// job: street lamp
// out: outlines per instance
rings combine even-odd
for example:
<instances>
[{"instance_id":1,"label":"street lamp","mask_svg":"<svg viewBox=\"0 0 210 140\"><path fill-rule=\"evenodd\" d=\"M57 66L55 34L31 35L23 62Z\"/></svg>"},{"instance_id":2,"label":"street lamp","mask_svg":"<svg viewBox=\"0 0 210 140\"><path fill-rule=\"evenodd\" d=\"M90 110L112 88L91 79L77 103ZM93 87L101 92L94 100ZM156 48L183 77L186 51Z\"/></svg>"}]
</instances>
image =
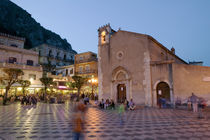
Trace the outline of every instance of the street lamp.
<instances>
[{"instance_id":1,"label":"street lamp","mask_svg":"<svg viewBox=\"0 0 210 140\"><path fill-rule=\"evenodd\" d=\"M98 83L97 82L97 79L91 78L93 79L88 80L89 83L91 83L92 89L92 97L93 95L93 88L94 84Z\"/></svg>"}]
</instances>

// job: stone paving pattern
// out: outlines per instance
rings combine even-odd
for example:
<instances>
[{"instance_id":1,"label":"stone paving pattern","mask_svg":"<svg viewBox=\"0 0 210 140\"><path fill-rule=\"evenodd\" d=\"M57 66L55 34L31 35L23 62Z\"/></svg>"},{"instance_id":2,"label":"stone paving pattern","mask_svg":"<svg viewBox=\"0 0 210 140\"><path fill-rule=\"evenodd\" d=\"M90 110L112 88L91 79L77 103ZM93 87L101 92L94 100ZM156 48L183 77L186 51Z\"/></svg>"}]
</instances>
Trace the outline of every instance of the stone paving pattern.
<instances>
[{"instance_id":1,"label":"stone paving pattern","mask_svg":"<svg viewBox=\"0 0 210 140\"><path fill-rule=\"evenodd\" d=\"M200 139L205 140L210 140L210 120L202 119L197 119L197 114L184 110L162 109L146 108L133 111L127 111L124 118L125 122L123 125L120 125L118 115L116 111L112 110L101 110L90 105L86 113L86 120L85 129L83 135L83 139L88 140L142 140L140 139L149 140L173 140L177 139L184 140L189 139L196 140ZM37 140L41 139L46 140L68 140L72 139L72 125L71 121L72 109L72 103L60 104L45 104L39 103L36 108L32 108L25 106L23 107L19 104L14 104L7 106L0 106L0 139L11 140L21 139L25 140L32 139Z\"/></svg>"}]
</instances>

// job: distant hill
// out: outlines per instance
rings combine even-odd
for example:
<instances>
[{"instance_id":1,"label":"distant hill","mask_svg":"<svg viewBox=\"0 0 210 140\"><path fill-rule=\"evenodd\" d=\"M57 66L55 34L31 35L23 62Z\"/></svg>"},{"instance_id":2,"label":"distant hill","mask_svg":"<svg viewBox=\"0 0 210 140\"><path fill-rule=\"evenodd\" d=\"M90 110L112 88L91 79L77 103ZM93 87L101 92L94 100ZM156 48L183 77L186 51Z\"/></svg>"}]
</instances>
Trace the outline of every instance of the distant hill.
<instances>
[{"instance_id":1,"label":"distant hill","mask_svg":"<svg viewBox=\"0 0 210 140\"><path fill-rule=\"evenodd\" d=\"M0 0L0 32L1 32L17 36L26 38L25 47L27 49L29 49L33 47L44 43L58 47L66 50L70 50L74 51L71 46L70 43L68 43L66 39L62 39L59 35L51 31L46 29L36 22L34 18L32 18L30 14L25 10L8 0Z\"/></svg>"}]
</instances>

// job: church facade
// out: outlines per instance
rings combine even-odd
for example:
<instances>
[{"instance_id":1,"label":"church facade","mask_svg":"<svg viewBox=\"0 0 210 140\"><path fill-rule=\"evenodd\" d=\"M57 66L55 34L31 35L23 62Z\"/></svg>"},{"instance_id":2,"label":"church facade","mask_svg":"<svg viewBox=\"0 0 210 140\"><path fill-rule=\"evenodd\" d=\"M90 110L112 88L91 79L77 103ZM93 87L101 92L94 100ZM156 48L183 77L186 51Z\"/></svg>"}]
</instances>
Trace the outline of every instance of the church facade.
<instances>
[{"instance_id":1,"label":"church facade","mask_svg":"<svg viewBox=\"0 0 210 140\"><path fill-rule=\"evenodd\" d=\"M176 99L179 98L184 101L193 93L210 101L210 67L190 65L175 54L175 49L173 48L170 50L165 47L151 36L143 34L119 30L115 31L108 25L98 28L98 69L99 91L99 99L112 99L116 102L133 99L136 104L150 106L157 106L157 102L160 97L165 98L170 103L174 104Z\"/></svg>"}]
</instances>

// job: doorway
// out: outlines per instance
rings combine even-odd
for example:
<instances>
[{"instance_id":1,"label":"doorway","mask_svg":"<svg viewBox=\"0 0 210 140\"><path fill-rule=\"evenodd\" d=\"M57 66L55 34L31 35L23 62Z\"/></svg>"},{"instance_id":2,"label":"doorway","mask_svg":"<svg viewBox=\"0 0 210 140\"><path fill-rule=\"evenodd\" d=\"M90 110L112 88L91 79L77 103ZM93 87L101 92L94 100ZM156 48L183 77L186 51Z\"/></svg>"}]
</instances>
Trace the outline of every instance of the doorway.
<instances>
[{"instance_id":1,"label":"doorway","mask_svg":"<svg viewBox=\"0 0 210 140\"><path fill-rule=\"evenodd\" d=\"M157 104L158 102L160 98L160 97L165 99L165 100L170 102L170 89L169 85L165 82L162 82L158 83L156 90L157 94Z\"/></svg>"},{"instance_id":2,"label":"doorway","mask_svg":"<svg viewBox=\"0 0 210 140\"><path fill-rule=\"evenodd\" d=\"M117 102L120 103L125 101L126 99L126 88L125 84L119 84L117 87Z\"/></svg>"}]
</instances>

